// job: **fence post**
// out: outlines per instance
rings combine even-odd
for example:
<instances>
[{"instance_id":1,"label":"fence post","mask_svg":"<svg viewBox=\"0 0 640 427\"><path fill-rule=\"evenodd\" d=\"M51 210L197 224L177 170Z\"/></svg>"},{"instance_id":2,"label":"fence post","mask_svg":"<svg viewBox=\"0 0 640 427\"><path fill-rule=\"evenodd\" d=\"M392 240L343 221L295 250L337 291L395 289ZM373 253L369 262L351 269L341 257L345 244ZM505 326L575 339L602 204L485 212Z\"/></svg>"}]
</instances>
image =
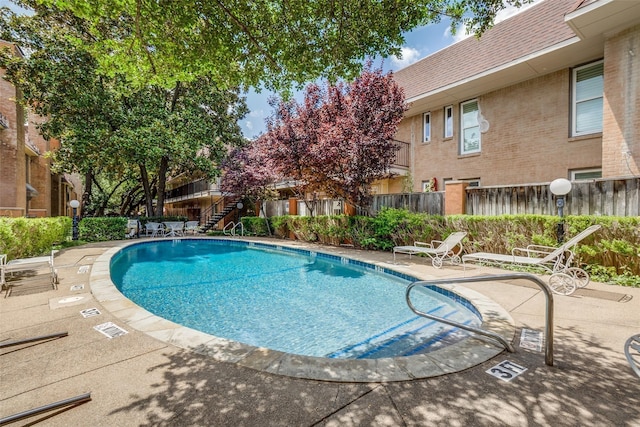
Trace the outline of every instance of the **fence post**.
<instances>
[{"instance_id":1,"label":"fence post","mask_svg":"<svg viewBox=\"0 0 640 427\"><path fill-rule=\"evenodd\" d=\"M468 186L468 182L460 181L448 181L445 186L445 215L466 214L466 189Z\"/></svg>"},{"instance_id":2,"label":"fence post","mask_svg":"<svg viewBox=\"0 0 640 427\"><path fill-rule=\"evenodd\" d=\"M290 198L288 199L289 205L289 215L298 215L298 200L295 198ZM294 232L293 231L289 231L289 239L293 240L297 240Z\"/></svg>"}]
</instances>

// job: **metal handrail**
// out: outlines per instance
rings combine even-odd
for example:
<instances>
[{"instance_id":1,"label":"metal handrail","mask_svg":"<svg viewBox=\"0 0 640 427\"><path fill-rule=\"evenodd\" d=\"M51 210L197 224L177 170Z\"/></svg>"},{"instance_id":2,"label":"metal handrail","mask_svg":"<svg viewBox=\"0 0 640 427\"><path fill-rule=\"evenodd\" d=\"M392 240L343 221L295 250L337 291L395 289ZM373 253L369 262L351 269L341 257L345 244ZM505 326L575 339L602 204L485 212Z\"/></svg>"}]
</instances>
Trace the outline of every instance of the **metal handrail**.
<instances>
[{"instance_id":1,"label":"metal handrail","mask_svg":"<svg viewBox=\"0 0 640 427\"><path fill-rule=\"evenodd\" d=\"M511 273L507 274L458 278L452 278L414 282L407 287L405 295L408 306L415 313L421 316L482 335L497 340L510 352L514 352L513 346L496 333L468 326L422 312L416 309L411 302L410 297L410 293L413 288L417 286L436 285L443 284L466 283L505 280L522 279L532 281L538 285L546 296L545 327L546 342L545 349L545 364L549 366L553 366L553 297L552 292L546 284L540 279L532 274L524 273Z\"/></svg>"},{"instance_id":2,"label":"metal handrail","mask_svg":"<svg viewBox=\"0 0 640 427\"><path fill-rule=\"evenodd\" d=\"M240 227L240 235L244 237L244 226L242 222L234 223L233 221L229 223L223 228L223 234L228 235L227 233L228 231L231 236L236 236L236 229Z\"/></svg>"}]
</instances>

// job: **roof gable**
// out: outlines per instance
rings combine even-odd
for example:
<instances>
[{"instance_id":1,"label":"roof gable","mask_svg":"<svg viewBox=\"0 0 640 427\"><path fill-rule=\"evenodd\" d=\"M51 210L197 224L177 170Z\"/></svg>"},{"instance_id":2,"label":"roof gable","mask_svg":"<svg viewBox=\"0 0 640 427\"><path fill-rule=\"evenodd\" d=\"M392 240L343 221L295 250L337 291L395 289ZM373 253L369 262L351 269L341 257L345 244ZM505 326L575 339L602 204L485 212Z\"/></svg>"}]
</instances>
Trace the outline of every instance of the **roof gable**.
<instances>
[{"instance_id":1,"label":"roof gable","mask_svg":"<svg viewBox=\"0 0 640 427\"><path fill-rule=\"evenodd\" d=\"M575 37L574 33L564 20L564 15L575 8L575 3L564 0L546 0L498 24L482 35L480 39L470 37L437 52L395 73L395 78L404 89L407 100L465 80L486 71L534 54Z\"/></svg>"}]
</instances>

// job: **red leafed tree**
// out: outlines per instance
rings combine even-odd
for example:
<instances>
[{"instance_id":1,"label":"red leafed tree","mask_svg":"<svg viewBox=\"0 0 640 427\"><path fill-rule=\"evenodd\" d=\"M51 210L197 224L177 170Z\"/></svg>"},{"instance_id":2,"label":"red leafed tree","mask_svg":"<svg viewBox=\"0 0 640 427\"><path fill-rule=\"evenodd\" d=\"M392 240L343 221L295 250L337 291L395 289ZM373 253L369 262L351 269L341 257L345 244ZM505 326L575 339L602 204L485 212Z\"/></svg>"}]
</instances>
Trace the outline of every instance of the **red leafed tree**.
<instances>
[{"instance_id":1,"label":"red leafed tree","mask_svg":"<svg viewBox=\"0 0 640 427\"><path fill-rule=\"evenodd\" d=\"M255 167L257 171L237 173L229 179L225 177L224 182L235 183L224 187L237 192L253 192L252 188L258 180L252 177L259 172L262 180L289 181L297 195L302 198L311 192L323 192L333 197L342 198L355 206L366 207L370 201L370 186L372 182L385 176L396 154L397 145L392 141L406 108L403 91L396 83L391 73L383 74L381 70L371 70L369 65L358 78L350 83L340 83L323 88L316 84L307 85L302 103L292 101L276 103L274 116L267 121L267 132L245 150L254 158L254 163L244 160L238 162L236 166Z\"/></svg>"}]
</instances>

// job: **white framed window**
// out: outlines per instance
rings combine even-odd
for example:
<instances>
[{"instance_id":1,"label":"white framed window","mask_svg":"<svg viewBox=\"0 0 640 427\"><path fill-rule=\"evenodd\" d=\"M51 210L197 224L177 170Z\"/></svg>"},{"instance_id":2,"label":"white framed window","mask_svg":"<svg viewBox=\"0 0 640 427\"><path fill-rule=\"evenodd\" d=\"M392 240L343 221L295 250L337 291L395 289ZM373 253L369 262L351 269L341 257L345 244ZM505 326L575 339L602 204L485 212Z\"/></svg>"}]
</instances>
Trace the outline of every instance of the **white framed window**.
<instances>
[{"instance_id":1,"label":"white framed window","mask_svg":"<svg viewBox=\"0 0 640 427\"><path fill-rule=\"evenodd\" d=\"M603 106L604 66L603 61L600 61L573 69L572 74L572 136L578 136L601 132L603 127Z\"/></svg>"},{"instance_id":2,"label":"white framed window","mask_svg":"<svg viewBox=\"0 0 640 427\"><path fill-rule=\"evenodd\" d=\"M479 107L478 100L476 99L461 104L461 121L460 154L467 154L476 153L481 151L481 136L478 118L479 112Z\"/></svg>"},{"instance_id":3,"label":"white framed window","mask_svg":"<svg viewBox=\"0 0 640 427\"><path fill-rule=\"evenodd\" d=\"M449 138L453 136L453 106L448 106L444 107L444 135L442 135L446 138Z\"/></svg>"},{"instance_id":4,"label":"white framed window","mask_svg":"<svg viewBox=\"0 0 640 427\"><path fill-rule=\"evenodd\" d=\"M429 142L431 139L431 114L432 113L428 112L423 114L423 142Z\"/></svg>"},{"instance_id":5,"label":"white framed window","mask_svg":"<svg viewBox=\"0 0 640 427\"><path fill-rule=\"evenodd\" d=\"M586 180L602 178L602 170L599 168L592 168L588 169L570 170L570 181Z\"/></svg>"}]
</instances>

